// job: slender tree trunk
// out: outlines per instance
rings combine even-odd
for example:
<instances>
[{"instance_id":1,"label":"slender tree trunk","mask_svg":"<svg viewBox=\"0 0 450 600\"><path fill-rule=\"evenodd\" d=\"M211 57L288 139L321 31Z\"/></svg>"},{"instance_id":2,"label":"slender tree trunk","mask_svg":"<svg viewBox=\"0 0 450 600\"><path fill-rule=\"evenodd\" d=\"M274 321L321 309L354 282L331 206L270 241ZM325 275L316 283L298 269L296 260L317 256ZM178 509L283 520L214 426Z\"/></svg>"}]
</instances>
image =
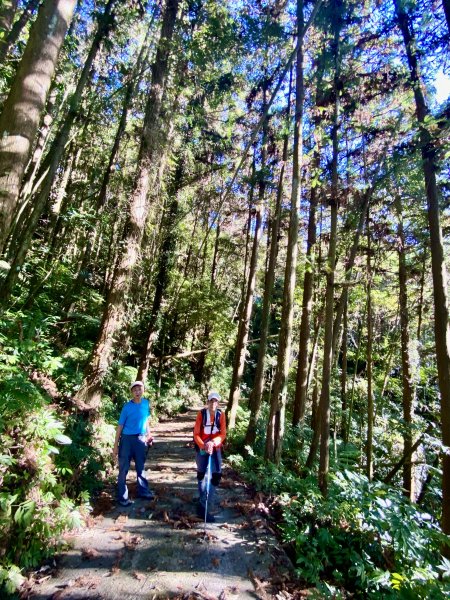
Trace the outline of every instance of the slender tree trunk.
<instances>
[{"instance_id":1,"label":"slender tree trunk","mask_svg":"<svg viewBox=\"0 0 450 600\"><path fill-rule=\"evenodd\" d=\"M297 0L296 10L297 16L297 34L298 38L297 47L295 101L293 164L290 215L284 283L284 290L275 379L272 391L265 449L266 458L278 464L281 458L284 433L287 384L290 360L292 328L294 308L294 295L296 280L296 274L298 247L298 217L301 193L301 182L303 158L303 136L304 86L303 45L304 27L303 0Z\"/></svg>"},{"instance_id":2,"label":"slender tree trunk","mask_svg":"<svg viewBox=\"0 0 450 600\"><path fill-rule=\"evenodd\" d=\"M372 369L373 327L372 300L372 278L371 251L370 213L368 208L367 215L367 340L366 351L367 373L367 431L366 454L366 474L369 481L373 480L373 440L374 418L373 385Z\"/></svg>"},{"instance_id":3,"label":"slender tree trunk","mask_svg":"<svg viewBox=\"0 0 450 600\"><path fill-rule=\"evenodd\" d=\"M161 226L164 232L163 240L159 253L155 281L155 289L147 334L146 342L143 347L138 368L137 379L144 381L147 379L148 372L153 354L153 345L157 337L158 331L158 321L160 314L162 302L169 282L169 273L170 269L173 264L173 259L176 243L176 222L178 215L179 204L177 195L182 181L183 169L182 160L180 157L177 167L172 186L171 185L169 206L163 222Z\"/></svg>"},{"instance_id":4,"label":"slender tree trunk","mask_svg":"<svg viewBox=\"0 0 450 600\"><path fill-rule=\"evenodd\" d=\"M320 424L320 437L319 486L323 494L327 495L328 487L330 428L330 389L333 353L333 325L334 303L334 287L337 239L338 189L338 159L339 97L338 86L340 71L340 51L339 53L342 3L338 0L333 11L334 46L335 80L334 86L335 92L335 98L332 135L333 154L332 159L332 175L330 204L331 214L328 255L327 261L325 315L324 341L321 394L319 406Z\"/></svg>"},{"instance_id":5,"label":"slender tree trunk","mask_svg":"<svg viewBox=\"0 0 450 600\"><path fill-rule=\"evenodd\" d=\"M437 366L441 401L442 442L445 446L450 447L450 340L449 317L447 293L447 276L440 218L439 195L436 180L437 163L436 158L436 148L426 123L426 118L429 113L422 90L417 53L417 48L413 34L408 21L408 16L399 0L394 0L399 27L403 36L408 62L416 106L416 113L419 124L421 149L428 209L434 300L435 313L434 317ZM445 535L450 535L450 455L443 452L442 505L442 528ZM445 556L450 557L450 544L444 548Z\"/></svg>"},{"instance_id":6,"label":"slender tree trunk","mask_svg":"<svg viewBox=\"0 0 450 600\"><path fill-rule=\"evenodd\" d=\"M422 266L420 284L420 291L418 307L417 335L417 340L420 345L422 334L422 328L423 312L424 298L425 280L426 268L427 254L425 246L423 249Z\"/></svg>"},{"instance_id":7,"label":"slender tree trunk","mask_svg":"<svg viewBox=\"0 0 450 600\"><path fill-rule=\"evenodd\" d=\"M414 389L411 374L411 367L409 349L409 317L407 291L407 275L405 241L405 235L403 225L403 214L401 197L397 195L396 202L396 208L398 217L397 236L397 246L399 261L399 302L401 342L402 382L402 399L404 427L404 447L403 452L406 459L403 466L403 487L410 500L413 500L415 495L412 474L412 410L414 398Z\"/></svg>"},{"instance_id":8,"label":"slender tree trunk","mask_svg":"<svg viewBox=\"0 0 450 600\"><path fill-rule=\"evenodd\" d=\"M253 299L256 283L256 277L259 246L262 230L262 205L261 198L258 198L258 203L256 207L254 218L254 233L246 293L245 298L240 315L238 332L235 350L235 359L234 359L232 380L230 388L230 394L227 408L228 428L232 430L235 426L237 410L240 396L240 385L245 367L245 361L250 324L253 307Z\"/></svg>"},{"instance_id":9,"label":"slender tree trunk","mask_svg":"<svg viewBox=\"0 0 450 600\"><path fill-rule=\"evenodd\" d=\"M288 156L288 148L289 144L288 133L285 134L283 145L282 163L279 176L275 208L271 226L269 256L266 271L261 321L260 342L259 342L257 363L253 387L249 400L250 416L245 438L245 445L253 446L256 438L256 429L261 407L263 393L265 381L265 362L267 350L270 317L275 275L276 262L278 251L278 241L281 217L281 203L283 195L283 185L285 173L285 166ZM287 113L286 118L288 124L290 120L290 103L292 87L292 68L290 74Z\"/></svg>"},{"instance_id":10,"label":"slender tree trunk","mask_svg":"<svg viewBox=\"0 0 450 600\"><path fill-rule=\"evenodd\" d=\"M341 436L344 441L347 437L346 427L347 411L347 363L348 341L348 302L346 302L344 307L343 322L342 356L341 377L341 401L342 405L341 430Z\"/></svg>"},{"instance_id":11,"label":"slender tree trunk","mask_svg":"<svg viewBox=\"0 0 450 600\"><path fill-rule=\"evenodd\" d=\"M83 91L88 81L93 62L100 48L102 42L113 24L113 17L112 13L113 7L117 0L109 0L99 21L98 28L75 91L70 101L70 107L61 129L56 136L41 167L35 179L43 183L33 199L33 209L25 225L21 231L20 244L14 258L1 292L1 299L4 303L11 293L16 282L30 245L32 237L40 217L48 200L52 186L72 128L79 111Z\"/></svg>"},{"instance_id":12,"label":"slender tree trunk","mask_svg":"<svg viewBox=\"0 0 450 600\"><path fill-rule=\"evenodd\" d=\"M167 0L162 21L161 35L152 69L151 87L149 93L145 113L143 130L133 191L130 198L129 210L121 245L123 249L118 261L107 297L105 309L98 337L89 362L86 368L84 380L74 400L81 409L94 410L98 407L101 401L103 379L113 359L114 337L121 328L125 317L126 296L129 289L134 268L139 261L140 249L147 217L150 209L151 200L158 189L158 181L161 163L165 161L165 155L167 151L167 131L165 107L169 70L169 60L179 4L179 0Z\"/></svg>"},{"instance_id":13,"label":"slender tree trunk","mask_svg":"<svg viewBox=\"0 0 450 600\"><path fill-rule=\"evenodd\" d=\"M210 322L206 320L204 331L202 345L205 349L205 351L200 353L198 361L198 370L200 382L207 385L211 372L210 368L206 369L206 361L208 350L210 344L211 328ZM219 220L216 223L216 232L211 269L209 292L211 297L213 296L216 283L217 268L219 253L219 242L221 230L221 224Z\"/></svg>"},{"instance_id":14,"label":"slender tree trunk","mask_svg":"<svg viewBox=\"0 0 450 600\"><path fill-rule=\"evenodd\" d=\"M294 428L303 422L306 406L308 371L308 351L310 337L311 321L311 316L313 305L314 267L314 247L316 243L316 214L318 201L317 194L317 186L311 188L309 215L307 245L305 261L305 271L303 285L302 314L301 321L296 384L292 423ZM320 167L320 154L316 146L314 157L314 162L313 173L318 171ZM316 127L320 126L316 120Z\"/></svg>"},{"instance_id":15,"label":"slender tree trunk","mask_svg":"<svg viewBox=\"0 0 450 600\"><path fill-rule=\"evenodd\" d=\"M442 3L444 11L448 29L450 35L450 0L442 0Z\"/></svg>"},{"instance_id":16,"label":"slender tree trunk","mask_svg":"<svg viewBox=\"0 0 450 600\"><path fill-rule=\"evenodd\" d=\"M41 0L29 0L18 19L14 23L12 22L17 9L18 1L16 0L2 0L5 4L0 10L0 33L2 30L5 32L0 41L0 64L2 64L8 55L9 51L19 38L19 36L25 25L37 8Z\"/></svg>"},{"instance_id":17,"label":"slender tree trunk","mask_svg":"<svg viewBox=\"0 0 450 600\"><path fill-rule=\"evenodd\" d=\"M0 39L0 53L3 46L5 38L11 29L14 20L18 5L18 0L4 0L0 8L0 33L2 36Z\"/></svg>"},{"instance_id":18,"label":"slender tree trunk","mask_svg":"<svg viewBox=\"0 0 450 600\"><path fill-rule=\"evenodd\" d=\"M9 232L14 214L17 209L22 178L31 154L33 141L36 136L39 124L55 69L61 47L76 4L76 0L45 0L31 29L29 39L0 118L0 249L2 249Z\"/></svg>"}]
</instances>

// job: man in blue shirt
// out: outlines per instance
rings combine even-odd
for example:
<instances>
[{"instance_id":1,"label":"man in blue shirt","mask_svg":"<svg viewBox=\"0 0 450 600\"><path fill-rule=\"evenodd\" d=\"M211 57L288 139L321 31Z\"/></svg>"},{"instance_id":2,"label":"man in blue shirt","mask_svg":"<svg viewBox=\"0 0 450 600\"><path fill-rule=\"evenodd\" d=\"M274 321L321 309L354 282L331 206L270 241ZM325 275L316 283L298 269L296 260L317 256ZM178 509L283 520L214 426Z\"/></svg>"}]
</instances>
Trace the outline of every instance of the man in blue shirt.
<instances>
[{"instance_id":1,"label":"man in blue shirt","mask_svg":"<svg viewBox=\"0 0 450 600\"><path fill-rule=\"evenodd\" d=\"M123 406L118 423L113 451L114 459L119 461L118 489L118 503L123 506L130 506L132 502L128 496L128 489L126 483L126 479L132 458L135 463L138 487L138 497L152 499L154 495L149 488L148 482L144 475L147 444L151 438L149 427L150 407L149 399L143 398L144 386L141 381L136 381L130 386L133 398Z\"/></svg>"}]
</instances>

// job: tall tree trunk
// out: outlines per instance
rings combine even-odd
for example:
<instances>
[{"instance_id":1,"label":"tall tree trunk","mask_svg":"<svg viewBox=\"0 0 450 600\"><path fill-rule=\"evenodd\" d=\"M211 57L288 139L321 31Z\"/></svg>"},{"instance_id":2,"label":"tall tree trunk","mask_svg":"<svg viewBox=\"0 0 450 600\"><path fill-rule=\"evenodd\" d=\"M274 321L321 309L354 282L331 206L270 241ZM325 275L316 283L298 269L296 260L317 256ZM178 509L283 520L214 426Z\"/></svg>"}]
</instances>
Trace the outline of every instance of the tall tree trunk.
<instances>
[{"instance_id":1,"label":"tall tree trunk","mask_svg":"<svg viewBox=\"0 0 450 600\"><path fill-rule=\"evenodd\" d=\"M341 429L341 435L343 440L347 439L346 423L347 417L347 380L348 346L348 302L345 302L343 317L343 327L342 350L341 375L341 397L342 413L340 429Z\"/></svg>"},{"instance_id":2,"label":"tall tree trunk","mask_svg":"<svg viewBox=\"0 0 450 600\"><path fill-rule=\"evenodd\" d=\"M405 241L405 236L403 224L403 220L402 201L400 196L396 196L396 208L398 217L397 236L397 247L399 262L399 304L401 339L402 386L402 399L404 427L404 446L403 453L406 458L403 467L403 487L410 500L413 500L415 495L414 491L412 473L412 410L414 398L414 389L411 374L411 367L409 349L409 317L407 291L407 275Z\"/></svg>"},{"instance_id":3,"label":"tall tree trunk","mask_svg":"<svg viewBox=\"0 0 450 600\"><path fill-rule=\"evenodd\" d=\"M331 210L331 217L326 275L325 313L322 382L319 406L320 434L319 488L325 496L328 490L330 419L330 387L332 366L333 342L334 287L337 237L338 187L338 159L339 97L340 57L340 37L342 4L341 0L337 0L334 5L333 16L333 26L334 32L333 41L335 74L334 81L335 99L332 132L332 143L333 149L331 170L332 174L330 206Z\"/></svg>"},{"instance_id":4,"label":"tall tree trunk","mask_svg":"<svg viewBox=\"0 0 450 600\"><path fill-rule=\"evenodd\" d=\"M442 3L444 11L447 24L447 27L450 35L450 0L442 0Z\"/></svg>"},{"instance_id":5,"label":"tall tree trunk","mask_svg":"<svg viewBox=\"0 0 450 600\"><path fill-rule=\"evenodd\" d=\"M294 306L293 302L295 289L298 248L298 229L303 157L303 140L304 82L303 48L304 28L303 0L297 0L296 8L298 41L297 42L294 135L292 185L291 195L290 218L288 236L281 320L275 378L271 396L265 451L266 458L278 464L281 458L284 433L287 383L290 362L292 329Z\"/></svg>"},{"instance_id":6,"label":"tall tree trunk","mask_svg":"<svg viewBox=\"0 0 450 600\"><path fill-rule=\"evenodd\" d=\"M33 141L36 136L39 124L56 66L60 50L76 4L76 0L45 0L31 29L29 39L0 118L0 251L3 249L19 199L20 188L24 172L31 154Z\"/></svg>"},{"instance_id":7,"label":"tall tree trunk","mask_svg":"<svg viewBox=\"0 0 450 600\"><path fill-rule=\"evenodd\" d=\"M434 303L435 312L434 317L434 323L437 365L441 402L442 441L445 446L450 447L450 339L449 316L447 293L447 276L440 218L439 195L436 180L437 165L436 160L436 148L425 120L429 113L422 90L417 53L417 46L403 4L398 0L394 0L398 22L404 41L416 106L416 113L419 125L422 158L428 207L428 217L430 237ZM450 457L449 453L443 453L442 504L442 528L445 535L450 535ZM450 544L444 550L446 556L450 558Z\"/></svg>"},{"instance_id":8,"label":"tall tree trunk","mask_svg":"<svg viewBox=\"0 0 450 600\"><path fill-rule=\"evenodd\" d=\"M269 255L264 285L264 290L261 320L260 340L259 342L257 363L253 387L249 400L250 416L245 438L245 445L253 446L256 438L256 428L260 412L265 380L265 362L267 350L270 317L275 275L276 262L278 251L278 241L281 217L281 205L283 194L283 185L285 173L285 167L288 157L288 148L289 144L288 131L284 136L282 161L278 183L275 207L271 225ZM290 103L292 87L292 68L290 74L286 120L288 125L290 119Z\"/></svg>"},{"instance_id":9,"label":"tall tree trunk","mask_svg":"<svg viewBox=\"0 0 450 600\"><path fill-rule=\"evenodd\" d=\"M3 63L13 45L15 44L19 36L25 25L37 8L41 0L29 0L25 6L19 18L13 23L14 16L17 9L18 0L3 0L5 6L0 9L0 33L3 29L4 34L0 41L0 64Z\"/></svg>"},{"instance_id":10,"label":"tall tree trunk","mask_svg":"<svg viewBox=\"0 0 450 600\"><path fill-rule=\"evenodd\" d=\"M372 302L372 278L371 251L370 213L368 208L367 215L367 340L366 351L367 373L367 430L366 453L366 474L369 481L373 480L373 440L374 418L373 385L372 369L373 339L373 325Z\"/></svg>"},{"instance_id":11,"label":"tall tree trunk","mask_svg":"<svg viewBox=\"0 0 450 600\"><path fill-rule=\"evenodd\" d=\"M307 245L305 261L305 271L303 285L302 314L301 321L297 371L292 423L295 428L303 422L306 406L307 387L308 375L308 358L311 323L311 317L313 305L314 265L314 247L317 239L316 230L316 214L318 201L317 192L317 186L311 187L308 226ZM320 136L316 135L316 148L314 154L314 158L313 173L317 172L320 167L320 153L317 147L318 137ZM316 119L316 127L320 126Z\"/></svg>"},{"instance_id":12,"label":"tall tree trunk","mask_svg":"<svg viewBox=\"0 0 450 600\"><path fill-rule=\"evenodd\" d=\"M87 84L93 63L103 41L109 32L114 23L113 10L114 4L119 0L109 0L99 21L97 30L74 93L71 99L68 113L64 120L63 126L56 136L36 177L39 183L39 189L35 189L36 194L33 199L33 209L25 225L21 231L20 244L2 289L0 298L4 303L10 294L16 282L28 251L35 228L48 200L53 183L75 120L78 114L83 92Z\"/></svg>"},{"instance_id":13,"label":"tall tree trunk","mask_svg":"<svg viewBox=\"0 0 450 600\"><path fill-rule=\"evenodd\" d=\"M169 60L177 15L180 0L167 0L162 21L161 35L152 69L151 85L146 106L143 130L133 190L131 196L125 229L121 245L123 249L118 261L107 297L99 334L86 370L82 385L74 400L81 409L93 410L97 409L101 401L103 379L113 359L114 337L121 328L125 317L126 296L129 289L134 268L138 262L144 230L152 199L157 192L161 164L165 162L165 155L167 151L167 131L165 105L169 72Z\"/></svg>"},{"instance_id":14,"label":"tall tree trunk","mask_svg":"<svg viewBox=\"0 0 450 600\"><path fill-rule=\"evenodd\" d=\"M69 292L68 297L76 295L82 284L84 271L91 259L91 255L96 245L96 241L101 234L102 223L101 219L106 203L106 197L110 179L123 135L125 131L128 113L132 103L136 88L141 79L141 75L145 61L145 57L148 50L148 41L154 22L154 16L150 22L145 39L142 45L135 65L130 75L130 79L126 86L120 119L109 158L108 163L103 176L99 193L96 200L95 211L97 216L96 223L89 226L85 237L80 264L80 269L71 290Z\"/></svg>"},{"instance_id":15,"label":"tall tree trunk","mask_svg":"<svg viewBox=\"0 0 450 600\"><path fill-rule=\"evenodd\" d=\"M239 325L234 357L232 380L230 387L230 392L227 410L228 428L232 430L235 426L237 410L240 396L240 385L245 367L245 361L250 324L253 307L253 299L256 283L257 266L259 251L259 243L261 238L262 228L262 205L261 198L258 198L258 203L255 209L254 220L255 224L254 229L254 233L245 298L240 313Z\"/></svg>"},{"instance_id":16,"label":"tall tree trunk","mask_svg":"<svg viewBox=\"0 0 450 600\"><path fill-rule=\"evenodd\" d=\"M137 380L146 381L148 372L153 353L153 345L156 339L158 332L158 321L160 314L162 302L169 282L169 272L172 265L176 242L176 222L178 215L179 204L177 195L182 181L183 169L182 158L179 158L172 186L171 185L169 206L161 227L164 232L162 243L159 253L155 277L155 289L147 333L147 338L141 353L137 376Z\"/></svg>"},{"instance_id":17,"label":"tall tree trunk","mask_svg":"<svg viewBox=\"0 0 450 600\"><path fill-rule=\"evenodd\" d=\"M7 39L12 27L18 5L18 0L4 0L0 8L0 65L6 53L4 50L5 46L7 43Z\"/></svg>"}]
</instances>

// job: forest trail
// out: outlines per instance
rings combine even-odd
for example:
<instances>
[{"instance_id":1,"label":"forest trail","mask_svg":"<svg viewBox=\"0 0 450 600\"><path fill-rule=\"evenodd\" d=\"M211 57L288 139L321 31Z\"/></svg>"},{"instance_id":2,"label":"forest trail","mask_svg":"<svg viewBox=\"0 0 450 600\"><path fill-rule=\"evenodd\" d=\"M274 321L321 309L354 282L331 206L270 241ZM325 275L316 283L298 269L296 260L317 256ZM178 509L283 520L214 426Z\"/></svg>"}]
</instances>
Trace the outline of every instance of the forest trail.
<instances>
[{"instance_id":1,"label":"forest trail","mask_svg":"<svg viewBox=\"0 0 450 600\"><path fill-rule=\"evenodd\" d=\"M195 514L196 478L192 434L195 413L192 409L186 414L158 424L153 430L155 442L149 453L147 465L150 485L157 497L152 501L137 499L131 507L123 508L113 502L110 494L104 492L86 528L72 537L72 549L60 556L53 574L43 571L41 582L33 585L30 598L58 600L91 599L108 600L176 598L186 600L291 598L292 594L281 590L289 577L291 563L264 520L264 506L248 494L243 483L225 466L216 509L216 523L205 525ZM128 480L131 498L135 496L135 471L131 469Z\"/></svg>"}]
</instances>

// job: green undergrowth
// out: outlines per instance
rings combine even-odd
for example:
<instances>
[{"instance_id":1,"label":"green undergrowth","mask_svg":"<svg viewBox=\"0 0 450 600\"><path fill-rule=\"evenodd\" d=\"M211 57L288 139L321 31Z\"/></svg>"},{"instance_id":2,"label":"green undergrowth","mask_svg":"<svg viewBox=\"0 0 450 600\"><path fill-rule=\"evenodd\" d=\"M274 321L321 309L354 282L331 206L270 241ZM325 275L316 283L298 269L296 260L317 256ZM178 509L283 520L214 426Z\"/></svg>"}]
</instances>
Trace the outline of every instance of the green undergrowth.
<instances>
[{"instance_id":1,"label":"green undergrowth","mask_svg":"<svg viewBox=\"0 0 450 600\"><path fill-rule=\"evenodd\" d=\"M349 469L339 471L330 477L329 492L326 498L321 495L316 478L297 476L282 466L278 467L252 454L246 459L236 453L228 459L252 485L272 498L272 509L282 537L295 564L297 576L304 582L316 587L326 597L345 598L349 597L362 598L439 599L448 598L450 593L450 564L438 551L445 539L435 518L407 500L399 491L380 482L369 482L365 476Z\"/></svg>"},{"instance_id":2,"label":"green undergrowth","mask_svg":"<svg viewBox=\"0 0 450 600\"><path fill-rule=\"evenodd\" d=\"M56 351L48 341L48 332L52 325L51 320L31 320L33 316L16 314L12 320L6 312L0 330L0 597L13 594L23 581L23 574L39 564L64 546L64 532L82 525L84 516L90 511L90 497L111 472L111 445L114 429L102 413L93 423L77 412L62 392L69 377L72 359Z\"/></svg>"}]
</instances>

